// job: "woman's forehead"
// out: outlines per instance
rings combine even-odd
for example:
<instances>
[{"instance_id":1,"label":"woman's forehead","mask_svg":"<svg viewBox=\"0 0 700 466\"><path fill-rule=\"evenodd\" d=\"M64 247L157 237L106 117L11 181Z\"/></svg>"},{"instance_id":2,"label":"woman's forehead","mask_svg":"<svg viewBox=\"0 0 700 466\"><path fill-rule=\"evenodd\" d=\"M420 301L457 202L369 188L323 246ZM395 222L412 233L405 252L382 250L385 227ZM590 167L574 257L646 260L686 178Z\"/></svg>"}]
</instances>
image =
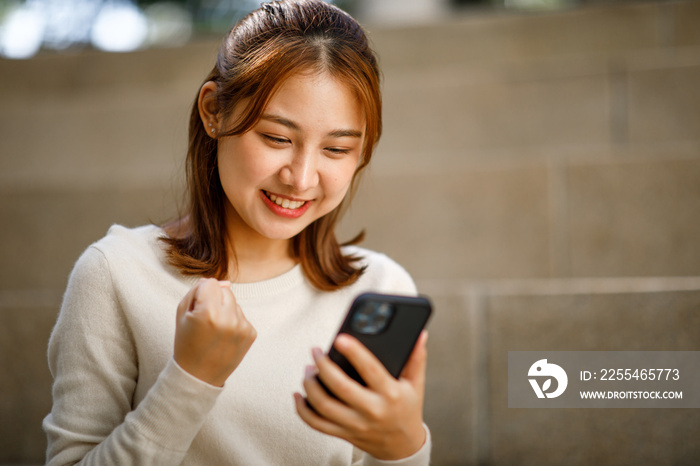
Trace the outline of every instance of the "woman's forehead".
<instances>
[{"instance_id":1,"label":"woman's forehead","mask_svg":"<svg viewBox=\"0 0 700 466\"><path fill-rule=\"evenodd\" d=\"M310 124L314 123L319 126L327 126L335 129L362 130L365 124L364 111L354 89L341 80L334 77L329 73L298 73L287 78L270 98L263 110L261 116L274 121L291 123L286 126Z\"/></svg>"}]
</instances>

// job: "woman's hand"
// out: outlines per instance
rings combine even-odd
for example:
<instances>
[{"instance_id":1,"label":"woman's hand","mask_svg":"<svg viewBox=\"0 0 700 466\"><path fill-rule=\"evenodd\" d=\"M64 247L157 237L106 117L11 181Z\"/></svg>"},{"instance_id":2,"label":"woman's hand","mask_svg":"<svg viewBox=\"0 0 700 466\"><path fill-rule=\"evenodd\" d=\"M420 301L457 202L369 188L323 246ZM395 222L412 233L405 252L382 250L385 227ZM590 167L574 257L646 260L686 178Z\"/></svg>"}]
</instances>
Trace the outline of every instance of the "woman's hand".
<instances>
[{"instance_id":1,"label":"woman's hand","mask_svg":"<svg viewBox=\"0 0 700 466\"><path fill-rule=\"evenodd\" d=\"M248 322L230 290L230 282L211 279L200 279L196 285L191 289L178 305L174 351L174 359L180 367L192 375L212 385L222 386L241 361L251 346L257 335L255 328Z\"/></svg>"},{"instance_id":2,"label":"woman's hand","mask_svg":"<svg viewBox=\"0 0 700 466\"><path fill-rule=\"evenodd\" d=\"M378 459L393 460L407 457L417 452L425 442L426 436L422 416L427 354L426 347L427 333L423 331L398 381L391 376L378 359L356 339L346 334L339 335L334 344L336 348L353 365L368 386L364 387L346 375L344 371L317 348L312 351L316 367L308 366L304 382L308 402L313 409L308 406L300 394L295 394L296 409L301 418L313 428L321 432L344 439ZM338 398L331 397L318 382L316 375Z\"/></svg>"}]
</instances>

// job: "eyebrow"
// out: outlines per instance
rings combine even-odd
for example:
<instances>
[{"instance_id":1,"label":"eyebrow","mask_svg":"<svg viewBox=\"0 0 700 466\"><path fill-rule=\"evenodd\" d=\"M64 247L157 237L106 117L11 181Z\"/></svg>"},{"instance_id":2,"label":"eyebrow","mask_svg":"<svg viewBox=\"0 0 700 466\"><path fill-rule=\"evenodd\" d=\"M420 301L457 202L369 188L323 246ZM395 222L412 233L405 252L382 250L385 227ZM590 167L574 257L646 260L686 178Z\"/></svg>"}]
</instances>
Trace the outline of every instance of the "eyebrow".
<instances>
[{"instance_id":1,"label":"eyebrow","mask_svg":"<svg viewBox=\"0 0 700 466\"><path fill-rule=\"evenodd\" d=\"M288 119L278 115L270 114L265 114L260 118L263 120L269 121L280 124L294 131L302 131L298 124ZM364 135L361 131L350 129L336 129L329 132L328 135L335 138L350 137L360 138Z\"/></svg>"}]
</instances>

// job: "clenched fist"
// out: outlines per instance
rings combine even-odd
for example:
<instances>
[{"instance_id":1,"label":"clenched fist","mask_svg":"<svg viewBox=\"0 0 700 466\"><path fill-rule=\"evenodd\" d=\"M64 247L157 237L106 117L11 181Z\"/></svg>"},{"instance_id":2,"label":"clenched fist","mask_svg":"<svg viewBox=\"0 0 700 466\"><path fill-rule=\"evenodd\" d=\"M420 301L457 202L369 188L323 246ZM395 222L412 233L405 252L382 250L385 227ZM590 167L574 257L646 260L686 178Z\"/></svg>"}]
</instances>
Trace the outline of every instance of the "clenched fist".
<instances>
[{"instance_id":1,"label":"clenched fist","mask_svg":"<svg viewBox=\"0 0 700 466\"><path fill-rule=\"evenodd\" d=\"M174 350L174 358L179 366L192 375L212 385L223 386L226 380L239 364L251 346L257 335L255 328L248 322L229 287L231 283L212 279L202 279L187 293L178 306Z\"/></svg>"}]
</instances>

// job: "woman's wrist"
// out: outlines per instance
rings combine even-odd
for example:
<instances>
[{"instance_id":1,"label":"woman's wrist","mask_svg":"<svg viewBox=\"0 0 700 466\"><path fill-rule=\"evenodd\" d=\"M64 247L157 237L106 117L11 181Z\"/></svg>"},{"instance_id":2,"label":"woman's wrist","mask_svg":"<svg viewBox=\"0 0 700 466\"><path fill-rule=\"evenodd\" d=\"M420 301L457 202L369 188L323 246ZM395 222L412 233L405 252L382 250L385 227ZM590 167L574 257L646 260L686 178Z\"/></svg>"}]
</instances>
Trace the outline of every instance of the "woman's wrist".
<instances>
[{"instance_id":1,"label":"woman's wrist","mask_svg":"<svg viewBox=\"0 0 700 466\"><path fill-rule=\"evenodd\" d=\"M428 428L424 423L421 425L422 441L417 449L411 453L399 455L392 459L388 458L383 458L372 455L366 459L365 466L396 465L415 465L429 464L431 445L430 432ZM410 450L412 448L407 448L406 451Z\"/></svg>"},{"instance_id":2,"label":"woman's wrist","mask_svg":"<svg viewBox=\"0 0 700 466\"><path fill-rule=\"evenodd\" d=\"M384 452L377 452L377 454L371 455L378 459L384 461L397 461L408 458L418 453L425 444L427 439L427 431L422 422L408 434L405 442L395 442L391 449Z\"/></svg>"}]
</instances>

